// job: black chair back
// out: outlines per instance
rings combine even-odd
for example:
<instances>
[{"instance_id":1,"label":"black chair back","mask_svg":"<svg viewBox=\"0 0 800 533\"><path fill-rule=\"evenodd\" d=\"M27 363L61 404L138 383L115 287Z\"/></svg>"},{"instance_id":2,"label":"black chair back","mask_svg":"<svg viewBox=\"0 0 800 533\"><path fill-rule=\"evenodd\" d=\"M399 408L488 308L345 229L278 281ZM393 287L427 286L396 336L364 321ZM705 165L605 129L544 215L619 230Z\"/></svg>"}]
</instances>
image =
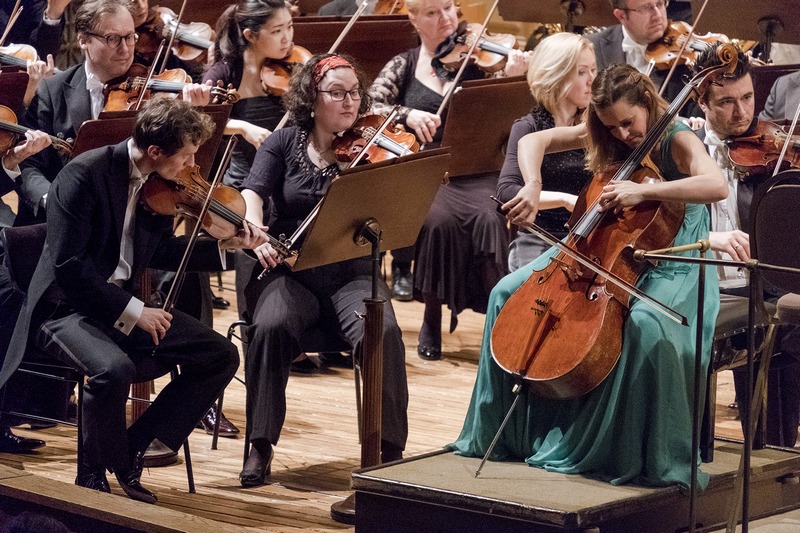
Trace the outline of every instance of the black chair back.
<instances>
[{"instance_id":1,"label":"black chair back","mask_svg":"<svg viewBox=\"0 0 800 533\"><path fill-rule=\"evenodd\" d=\"M756 190L751 207L750 217L753 222L753 231L750 244L752 256L761 263L796 268L800 268L800 170L789 170L780 173L767 181ZM761 276L767 282L787 292L800 293L800 275L761 269Z\"/></svg>"},{"instance_id":2,"label":"black chair back","mask_svg":"<svg viewBox=\"0 0 800 533\"><path fill-rule=\"evenodd\" d=\"M9 271L12 281L16 284L18 289L26 293L28 289L43 249L46 237L46 223L29 226L4 228L0 235L5 251L4 262Z\"/></svg>"}]
</instances>

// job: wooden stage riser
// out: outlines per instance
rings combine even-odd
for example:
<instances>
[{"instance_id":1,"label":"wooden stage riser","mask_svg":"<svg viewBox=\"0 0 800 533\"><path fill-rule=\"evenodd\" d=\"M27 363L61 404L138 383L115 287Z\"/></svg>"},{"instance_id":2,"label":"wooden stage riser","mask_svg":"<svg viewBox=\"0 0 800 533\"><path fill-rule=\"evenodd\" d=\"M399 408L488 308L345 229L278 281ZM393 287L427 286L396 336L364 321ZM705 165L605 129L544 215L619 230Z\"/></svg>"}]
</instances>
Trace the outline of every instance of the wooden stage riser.
<instances>
[{"instance_id":1,"label":"wooden stage riser","mask_svg":"<svg viewBox=\"0 0 800 533\"><path fill-rule=\"evenodd\" d=\"M688 497L661 505L648 505L638 509L631 509L631 514L623 518L604 520L590 524L568 524L560 526L532 522L521 518L468 510L445 502L424 502L401 498L394 498L381 494L358 491L356 497L358 512L356 533L380 532L385 533L415 531L464 531L494 533L499 532L553 533L598 531L602 533L627 533L636 532L661 533L674 533L688 531L687 523L689 501ZM800 507L800 487L795 478L783 481L772 479L765 479L752 482L751 489L750 515L752 519L768 516ZM714 531L723 528L728 519L727 511L732 489L728 487L701 493L697 505L697 532ZM535 487L520 487L520 490L535 490Z\"/></svg>"}]
</instances>

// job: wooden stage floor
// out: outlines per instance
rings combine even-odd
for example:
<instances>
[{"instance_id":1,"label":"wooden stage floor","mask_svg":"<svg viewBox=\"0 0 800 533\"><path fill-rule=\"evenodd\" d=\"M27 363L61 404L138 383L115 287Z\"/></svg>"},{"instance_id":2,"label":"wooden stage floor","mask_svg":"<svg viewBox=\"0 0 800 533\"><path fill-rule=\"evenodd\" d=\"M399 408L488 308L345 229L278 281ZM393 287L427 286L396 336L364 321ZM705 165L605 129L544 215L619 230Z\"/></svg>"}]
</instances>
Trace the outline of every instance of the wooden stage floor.
<instances>
[{"instance_id":1,"label":"wooden stage floor","mask_svg":"<svg viewBox=\"0 0 800 533\"><path fill-rule=\"evenodd\" d=\"M146 470L141 481L159 497L158 507L216 522L216 530L339 531L353 528L332 521L329 516L330 505L349 495L351 471L359 467L359 451L352 370L333 368L308 376L292 374L287 391L287 416L281 440L277 447L269 484L255 489L241 489L237 479L242 463L243 439L220 439L219 450L210 450L211 437L197 429L190 438L197 493L189 495L182 459L178 465ZM468 404L476 370L476 364L484 316L469 312L460 314L458 328L454 334L443 333L443 360L435 362L422 361L416 354L416 339L422 316L422 304L415 302L395 303L395 308L405 339L410 397L409 414L410 433L406 456L413 456L437 450L457 437ZM20 435L47 440L47 446L29 455L0 454L0 464L55 481L73 484L76 470L76 430L60 426L49 430L35 431L15 429ZM716 425L718 435L733 437L740 435L733 411L727 407L733 398L731 374L720 375ZM227 388L224 411L228 418L244 430L244 388L235 381ZM231 302L231 309L215 312L215 328L224 334L229 324L236 319L232 272L223 275L226 289L220 294ZM113 500L146 520L159 521L151 507L117 496L97 494L100 502ZM115 495L123 494L113 480L111 489ZM201 527L191 527L187 521L186 530L197 531Z\"/></svg>"}]
</instances>

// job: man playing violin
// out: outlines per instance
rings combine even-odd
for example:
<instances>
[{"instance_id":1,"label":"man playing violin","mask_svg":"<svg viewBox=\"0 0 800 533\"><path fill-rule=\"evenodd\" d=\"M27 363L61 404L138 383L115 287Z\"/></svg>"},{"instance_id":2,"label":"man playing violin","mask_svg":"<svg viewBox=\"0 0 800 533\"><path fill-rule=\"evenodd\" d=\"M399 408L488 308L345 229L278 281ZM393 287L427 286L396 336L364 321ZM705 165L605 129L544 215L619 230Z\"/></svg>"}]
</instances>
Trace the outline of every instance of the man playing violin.
<instances>
[{"instance_id":1,"label":"man playing violin","mask_svg":"<svg viewBox=\"0 0 800 533\"><path fill-rule=\"evenodd\" d=\"M730 159L728 142L751 131L758 123L754 118L755 96L749 56L739 52L737 66L733 73L718 78L697 101L706 118L705 126L696 132L727 178L729 193L727 199L711 204L711 231L709 237L714 255L719 259L744 261L750 259L749 222L750 206L754 190L768 175L745 175L733 165ZM768 395L766 440L769 445L794 446L797 436L800 417L800 372L797 331L783 331L779 338L779 348L771 366L770 387L774 386ZM735 305L734 299L749 296L748 277L745 270L729 266L718 266L722 306ZM719 65L715 47L699 57L696 66L698 70ZM738 398L742 398L746 381L742 368L733 371ZM764 300L775 301L783 293L765 285Z\"/></svg>"},{"instance_id":2,"label":"man playing violin","mask_svg":"<svg viewBox=\"0 0 800 533\"><path fill-rule=\"evenodd\" d=\"M42 82L24 120L26 125L66 139L74 139L80 126L84 121L97 118L102 109L104 101L103 90L104 84L125 74L133 63L133 50L137 38L134 27L132 4L127 0L93 0L83 4L76 13L75 26L79 44L85 56L85 61L53 76ZM49 148L24 162L20 179L20 205L16 224L21 225L44 221L47 193L51 183L63 166L63 160L53 148ZM184 88L183 98L194 104L202 105L209 102L209 86L189 85Z\"/></svg>"},{"instance_id":3,"label":"man playing violin","mask_svg":"<svg viewBox=\"0 0 800 533\"><path fill-rule=\"evenodd\" d=\"M647 72L649 60L646 56L646 47L662 38L668 29L667 7L670 0L609 0L615 17L620 24L611 26L600 32L586 35L594 43L598 72L613 63L628 63L641 72ZM688 68L684 65L680 65L676 69L662 95L668 101L672 101L684 86L685 76L691 77ZM653 70L650 75L658 89L666 79L668 71ZM683 108L682 116L691 116L695 105L690 103Z\"/></svg>"},{"instance_id":4,"label":"man playing violin","mask_svg":"<svg viewBox=\"0 0 800 533\"><path fill-rule=\"evenodd\" d=\"M120 143L88 151L66 165L51 188L46 243L21 312L0 377L0 387L20 362L30 341L49 351L58 350L60 359L67 360L88 376L84 389L82 428L84 451L79 459L76 484L104 492L110 492L105 469L113 471L123 491L132 498L153 504L157 498L140 484L144 451L155 438L175 451L233 376L239 364L238 350L225 338L185 313L147 307L131 293L132 283L146 267L177 268L189 239L173 235L174 217L148 213L139 201L141 187L154 172L168 181L193 164L196 151L212 135L213 121L183 101L162 97L149 102L137 117L132 137ZM188 269L216 271L223 269L228 250L259 247L267 238L261 230L246 224L235 236L218 242L211 239L198 239ZM125 406L130 385L136 379L162 375L178 364L182 372L163 389L147 411L126 431ZM38 329L42 335L28 335Z\"/></svg>"}]
</instances>

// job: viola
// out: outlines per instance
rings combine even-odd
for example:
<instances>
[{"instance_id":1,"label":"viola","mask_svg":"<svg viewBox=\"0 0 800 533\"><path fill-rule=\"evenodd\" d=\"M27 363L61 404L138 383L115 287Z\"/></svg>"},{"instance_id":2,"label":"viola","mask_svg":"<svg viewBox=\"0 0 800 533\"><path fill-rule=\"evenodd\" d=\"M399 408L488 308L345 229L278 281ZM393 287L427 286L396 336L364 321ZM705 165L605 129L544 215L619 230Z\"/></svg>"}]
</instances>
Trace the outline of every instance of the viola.
<instances>
[{"instance_id":1,"label":"viola","mask_svg":"<svg viewBox=\"0 0 800 533\"><path fill-rule=\"evenodd\" d=\"M770 121L758 120L754 128L742 135L726 140L729 150L729 157L732 163L746 176L753 174L772 173L776 166L784 145L788 138L789 145L781 166L781 171L791 168L800 168L800 135L789 136L786 131L777 124Z\"/></svg>"},{"instance_id":2,"label":"viola","mask_svg":"<svg viewBox=\"0 0 800 533\"><path fill-rule=\"evenodd\" d=\"M275 96L281 96L287 92L289 88L289 80L293 71L296 67L305 63L312 55L310 51L298 45L293 45L290 53L284 59L267 59L261 69L260 76L263 90L268 94Z\"/></svg>"},{"instance_id":3,"label":"viola","mask_svg":"<svg viewBox=\"0 0 800 533\"><path fill-rule=\"evenodd\" d=\"M691 34L692 26L684 21L670 21L663 37L647 46L645 53L646 60L655 60L655 68L662 70L668 70L676 60L679 65L683 64L694 65L698 55L708 48L719 42L727 43L731 41L723 34L710 32L702 35ZM743 41L737 44L744 52L757 45L756 41ZM689 40L682 53L679 52L688 38Z\"/></svg>"},{"instance_id":4,"label":"viola","mask_svg":"<svg viewBox=\"0 0 800 533\"><path fill-rule=\"evenodd\" d=\"M128 110L135 106L147 79L148 68L139 64L133 64L126 74L107 83L103 90L106 101L104 111L117 111ZM192 82L191 77L182 69L168 69L162 73L151 77L145 90L145 99L149 99L153 93L164 93L177 94L181 92L185 86ZM238 92L234 89L228 89L221 87L211 87L211 95L213 100L231 103L238 101L239 97Z\"/></svg>"},{"instance_id":5,"label":"viola","mask_svg":"<svg viewBox=\"0 0 800 533\"><path fill-rule=\"evenodd\" d=\"M438 46L432 62L435 68L440 65L445 71L452 72L457 71L465 60L476 65L485 72L490 74L501 70L505 67L510 51L519 47L516 38L509 34L493 34L487 31L481 32L481 24L462 22L454 33ZM467 54L472 44L476 39L477 43L471 56L467 59Z\"/></svg>"},{"instance_id":6,"label":"viola","mask_svg":"<svg viewBox=\"0 0 800 533\"><path fill-rule=\"evenodd\" d=\"M139 38L136 44L136 52L150 62L155 55L161 41L170 37L177 27L177 32L173 43L172 52L177 58L191 65L206 64L208 57L208 50L213 46L216 35L214 31L208 24L201 22L177 23L178 16L171 9L158 6L151 6L147 20L137 28Z\"/></svg>"},{"instance_id":7,"label":"viola","mask_svg":"<svg viewBox=\"0 0 800 533\"><path fill-rule=\"evenodd\" d=\"M357 120L353 126L334 139L332 146L337 161L344 163L352 163L364 149L371 139L377 135L373 143L367 149L366 153L358 162L363 163L373 163L415 153L420 149L415 134L393 127L387 127L382 132L378 133L385 119L382 115L365 115Z\"/></svg>"},{"instance_id":8,"label":"viola","mask_svg":"<svg viewBox=\"0 0 800 533\"><path fill-rule=\"evenodd\" d=\"M25 135L25 133L31 129L18 124L16 114L8 107L0 105L0 154L4 154L10 149L18 143L19 138ZM72 151L72 144L59 137L50 135L52 146L63 153L67 155Z\"/></svg>"},{"instance_id":9,"label":"viola","mask_svg":"<svg viewBox=\"0 0 800 533\"><path fill-rule=\"evenodd\" d=\"M638 183L661 179L649 161L648 155L690 96L708 83L709 77L724 69L729 71L736 67L736 55L732 46L725 45L718 52L724 66L706 69L689 82L624 163L608 172L598 173L581 193L570 221L570 231L563 242L550 238L559 251L545 268L533 272L529 278L508 300L498 315L491 337L492 356L500 367L525 379L534 392L551 398L576 398L596 388L612 371L621 353L623 328L632 294L676 322L687 324L687 319L640 291L634 285L643 268L633 257L633 248L658 249L670 246L682 223L685 208L682 203L646 201L618 212L601 210L598 200L606 183L611 179L615 181L632 180ZM541 234L533 224L534 232Z\"/></svg>"},{"instance_id":10,"label":"viola","mask_svg":"<svg viewBox=\"0 0 800 533\"><path fill-rule=\"evenodd\" d=\"M245 223L246 204L241 194L235 188L221 184L214 187L208 211L202 222L198 220L199 213L209 193L211 185L201 174L198 165L183 168L175 179L168 179L153 173L142 187L140 199L147 209L160 215L185 216L200 223L201 228L209 235L219 240L232 238ZM269 243L286 258L298 252L288 250L283 242L270 236Z\"/></svg>"}]
</instances>

